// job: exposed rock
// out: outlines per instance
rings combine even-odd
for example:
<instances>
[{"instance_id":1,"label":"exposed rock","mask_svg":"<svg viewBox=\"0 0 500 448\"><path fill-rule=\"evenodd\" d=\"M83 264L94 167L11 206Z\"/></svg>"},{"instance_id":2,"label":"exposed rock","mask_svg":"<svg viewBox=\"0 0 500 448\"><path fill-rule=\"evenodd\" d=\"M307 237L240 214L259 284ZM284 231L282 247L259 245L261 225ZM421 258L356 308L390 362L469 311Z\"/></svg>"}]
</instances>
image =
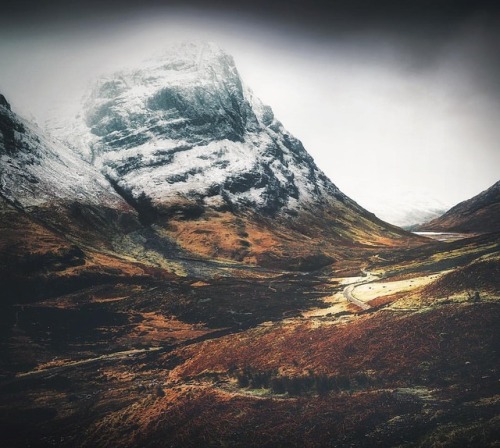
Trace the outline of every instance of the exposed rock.
<instances>
[{"instance_id":1,"label":"exposed rock","mask_svg":"<svg viewBox=\"0 0 500 448\"><path fill-rule=\"evenodd\" d=\"M0 106L2 106L8 109L9 110L11 110L11 106L10 105L6 99L4 95L0 94Z\"/></svg>"},{"instance_id":2,"label":"exposed rock","mask_svg":"<svg viewBox=\"0 0 500 448\"><path fill-rule=\"evenodd\" d=\"M270 107L262 105L242 83L232 58L212 44L186 44L171 50L161 58L148 62L139 69L118 73L99 81L89 96L85 106L83 131L91 134L91 159L120 188L136 198L143 194L150 198L154 204L177 202L180 198L195 201L221 202L234 208L250 208L271 216L286 208L292 209L312 203L324 203L327 197L337 197L347 200L316 166L299 141L289 134L275 118Z\"/></svg>"}]
</instances>

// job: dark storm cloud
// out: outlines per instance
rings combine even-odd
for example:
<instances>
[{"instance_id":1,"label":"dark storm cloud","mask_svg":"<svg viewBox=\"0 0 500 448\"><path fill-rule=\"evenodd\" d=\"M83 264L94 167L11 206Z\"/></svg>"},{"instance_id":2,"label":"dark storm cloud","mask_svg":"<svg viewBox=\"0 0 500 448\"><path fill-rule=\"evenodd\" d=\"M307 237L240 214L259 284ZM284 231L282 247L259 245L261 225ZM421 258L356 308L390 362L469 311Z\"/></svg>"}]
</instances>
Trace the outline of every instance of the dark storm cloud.
<instances>
[{"instance_id":1,"label":"dark storm cloud","mask_svg":"<svg viewBox=\"0 0 500 448\"><path fill-rule=\"evenodd\" d=\"M500 41L500 1L492 0L254 0L250 1L220 0L40 0L3 0L0 18L0 36L10 30L12 36L28 33L42 35L53 33L84 32L89 34L96 28L115 27L141 16L148 17L187 10L199 16L226 18L227 22L236 21L263 23L268 30L274 28L296 40L305 39L327 46L332 43L346 42L352 46L352 50L373 59L391 54L401 68L417 73L437 69L446 60L481 90L500 97L500 52L497 48Z\"/></svg>"},{"instance_id":2,"label":"dark storm cloud","mask_svg":"<svg viewBox=\"0 0 500 448\"><path fill-rule=\"evenodd\" d=\"M253 0L249 1L223 0L67 0L3 0L0 18L0 26L5 27L40 29L61 26L81 28L96 23L114 23L151 12L166 13L172 10L187 9L202 15L224 15L256 21L262 21L288 27L291 33L303 33L318 39L348 39L358 34L378 35L405 46L414 59L415 69L420 64L424 66L433 59L448 40L458 37L469 23L476 21L476 27L482 32L475 36L478 46L478 59L482 55L494 65L498 66L498 54L491 47L496 44L500 36L500 2L495 0Z\"/></svg>"},{"instance_id":3,"label":"dark storm cloud","mask_svg":"<svg viewBox=\"0 0 500 448\"><path fill-rule=\"evenodd\" d=\"M218 23L254 23L268 30L275 29L275 35L289 35L289 41L299 45L301 40L332 48L332 58L340 44L375 64L379 58L381 64L388 63L407 71L408 75L430 72L442 69L444 64L482 94L500 98L500 52L497 47L500 40L500 1L492 0L255 0L249 1L221 0L25 0L3 0L0 18L0 38L14 40L30 34L34 36L65 36L81 33L84 40L96 30L113 29L143 17L148 20L154 17L188 11L199 18L217 18Z\"/></svg>"},{"instance_id":4,"label":"dark storm cloud","mask_svg":"<svg viewBox=\"0 0 500 448\"><path fill-rule=\"evenodd\" d=\"M338 26L354 27L375 24L402 28L412 24L445 26L463 18L479 12L494 13L498 11L497 2L490 0L344 0L259 0L246 1L214 0L144 0L140 1L130 0L4 0L2 9L3 15L26 20L55 20L105 15L112 16L127 12L136 12L140 10L153 8L157 9L173 7L193 8L201 10L224 11L235 13L248 13L277 20L294 21L308 27L316 27L320 32L333 23Z\"/></svg>"}]
</instances>

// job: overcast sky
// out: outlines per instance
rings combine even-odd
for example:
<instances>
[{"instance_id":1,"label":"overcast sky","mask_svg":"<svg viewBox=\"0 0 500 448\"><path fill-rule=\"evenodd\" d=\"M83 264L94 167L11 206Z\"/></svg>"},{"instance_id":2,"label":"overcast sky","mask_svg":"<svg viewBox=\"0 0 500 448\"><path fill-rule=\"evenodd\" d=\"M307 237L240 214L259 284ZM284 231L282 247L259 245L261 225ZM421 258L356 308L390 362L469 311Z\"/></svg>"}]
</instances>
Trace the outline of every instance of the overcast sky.
<instances>
[{"instance_id":1,"label":"overcast sky","mask_svg":"<svg viewBox=\"0 0 500 448\"><path fill-rule=\"evenodd\" d=\"M449 207L482 191L500 179L500 103L500 20L492 2L468 1L323 1L302 2L294 0L238 4L234 2L172 2L169 8L146 0L141 8L125 1L115 4L99 2L14 2L0 18L0 90L23 116L36 118L41 126L46 119L79 100L90 80L102 73L137 63L175 40L213 40L233 55L243 79L263 101L271 106L286 128L302 141L319 166L345 193L384 219L402 224L401 210L410 210L413 204Z\"/></svg>"}]
</instances>

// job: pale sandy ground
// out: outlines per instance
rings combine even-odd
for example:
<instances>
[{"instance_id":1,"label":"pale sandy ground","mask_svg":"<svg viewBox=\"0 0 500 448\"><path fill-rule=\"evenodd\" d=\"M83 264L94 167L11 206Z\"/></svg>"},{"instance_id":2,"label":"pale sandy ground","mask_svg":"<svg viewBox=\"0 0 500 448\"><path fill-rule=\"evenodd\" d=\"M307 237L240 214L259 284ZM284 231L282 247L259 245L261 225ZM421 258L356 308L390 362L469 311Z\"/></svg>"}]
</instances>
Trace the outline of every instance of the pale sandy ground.
<instances>
[{"instance_id":1,"label":"pale sandy ground","mask_svg":"<svg viewBox=\"0 0 500 448\"><path fill-rule=\"evenodd\" d=\"M403 292L409 292L433 282L448 271L444 271L439 273L404 280L394 281L389 281L377 280L377 276L370 273L366 276L360 277L353 277L332 279L338 282L345 287L359 283L351 292L352 296L356 299L366 303L377 298ZM341 290L329 296L323 298L324 303L330 306L325 308L308 310L301 315L305 318L320 318L325 317L330 314L335 314L348 311L349 303Z\"/></svg>"},{"instance_id":2,"label":"pale sandy ground","mask_svg":"<svg viewBox=\"0 0 500 448\"><path fill-rule=\"evenodd\" d=\"M330 280L336 282L337 282L341 285L345 286L350 285L355 283L359 283L367 279L367 277L365 276L359 276L357 277L334 278Z\"/></svg>"},{"instance_id":3,"label":"pale sandy ground","mask_svg":"<svg viewBox=\"0 0 500 448\"><path fill-rule=\"evenodd\" d=\"M364 302L368 302L376 298L403 292L408 292L428 284L439 278L444 273L439 273L405 280L386 282L382 281L359 285L354 289L353 294L356 298Z\"/></svg>"},{"instance_id":4,"label":"pale sandy ground","mask_svg":"<svg viewBox=\"0 0 500 448\"><path fill-rule=\"evenodd\" d=\"M329 314L334 314L342 312L347 312L349 303L345 299L341 290L329 296L323 298L324 303L330 305L326 308L315 308L302 313L303 318L325 317ZM367 280L365 276L359 276L357 277L333 278L329 281L338 282L339 285L346 286Z\"/></svg>"},{"instance_id":5,"label":"pale sandy ground","mask_svg":"<svg viewBox=\"0 0 500 448\"><path fill-rule=\"evenodd\" d=\"M334 314L342 312L347 312L349 303L345 299L342 292L339 292L334 294L327 297L323 298L324 303L330 305L326 308L318 308L307 311L301 314L305 318L326 317L329 313Z\"/></svg>"}]
</instances>

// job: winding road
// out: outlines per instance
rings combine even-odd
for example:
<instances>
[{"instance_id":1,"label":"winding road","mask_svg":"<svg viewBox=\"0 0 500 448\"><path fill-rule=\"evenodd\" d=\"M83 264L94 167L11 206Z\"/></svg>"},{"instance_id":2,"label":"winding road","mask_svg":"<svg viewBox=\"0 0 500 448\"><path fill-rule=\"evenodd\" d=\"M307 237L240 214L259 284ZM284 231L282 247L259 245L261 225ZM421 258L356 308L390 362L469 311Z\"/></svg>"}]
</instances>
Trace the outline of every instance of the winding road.
<instances>
[{"instance_id":1,"label":"winding road","mask_svg":"<svg viewBox=\"0 0 500 448\"><path fill-rule=\"evenodd\" d=\"M66 363L42 369L37 369L25 372L19 372L9 382L26 378L43 377L59 373L68 369L91 364L122 360L127 358L134 357L147 353L157 352L158 353L171 350L175 348L184 346L230 333L231 329L225 329L214 331L190 340L182 341L172 345L162 346L154 346L145 348L125 350L102 355L90 358L66 362ZM364 310L368 310L372 307L354 296L354 291L358 286L373 282L380 279L380 277L362 269L364 276L361 280L346 285L343 291L344 298L349 302Z\"/></svg>"},{"instance_id":2,"label":"winding road","mask_svg":"<svg viewBox=\"0 0 500 448\"><path fill-rule=\"evenodd\" d=\"M343 291L343 295L347 301L355 305L364 310L367 310L371 308L368 304L360 300L353 295L355 288L361 285L369 283L379 279L380 277L373 274L367 271L361 270L365 276L362 280L358 281L359 282L352 283L346 286Z\"/></svg>"}]
</instances>

